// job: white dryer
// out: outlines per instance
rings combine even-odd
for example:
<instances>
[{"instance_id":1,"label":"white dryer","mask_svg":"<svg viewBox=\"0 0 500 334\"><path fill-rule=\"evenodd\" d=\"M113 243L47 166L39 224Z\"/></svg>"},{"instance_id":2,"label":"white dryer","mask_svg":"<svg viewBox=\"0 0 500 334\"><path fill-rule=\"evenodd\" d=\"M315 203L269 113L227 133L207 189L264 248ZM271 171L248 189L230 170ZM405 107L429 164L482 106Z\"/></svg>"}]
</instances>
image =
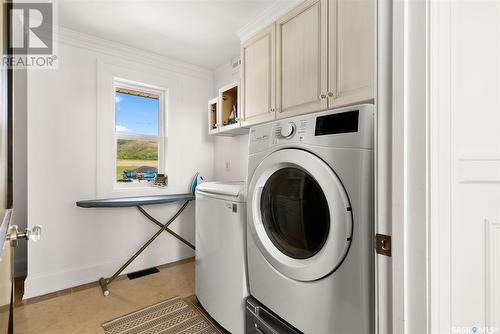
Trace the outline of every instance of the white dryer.
<instances>
[{"instance_id":1,"label":"white dryer","mask_svg":"<svg viewBox=\"0 0 500 334\"><path fill-rule=\"evenodd\" d=\"M363 334L373 333L374 324L373 215L373 130L374 105L361 105L281 120L251 128L250 132L247 210L247 251L250 294L282 319L303 333L318 334L342 333Z\"/></svg>"}]
</instances>

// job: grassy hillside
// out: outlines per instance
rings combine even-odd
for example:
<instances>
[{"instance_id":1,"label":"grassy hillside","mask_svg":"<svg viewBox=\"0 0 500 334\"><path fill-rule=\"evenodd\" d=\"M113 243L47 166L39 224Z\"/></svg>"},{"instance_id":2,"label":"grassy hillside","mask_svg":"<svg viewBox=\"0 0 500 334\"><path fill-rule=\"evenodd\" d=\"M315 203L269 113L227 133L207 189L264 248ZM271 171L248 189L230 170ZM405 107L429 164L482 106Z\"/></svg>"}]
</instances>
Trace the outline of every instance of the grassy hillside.
<instances>
[{"instance_id":1,"label":"grassy hillside","mask_svg":"<svg viewBox=\"0 0 500 334\"><path fill-rule=\"evenodd\" d=\"M117 146L117 159L122 160L158 160L158 144L156 141L146 140L138 140L122 139L118 139Z\"/></svg>"}]
</instances>

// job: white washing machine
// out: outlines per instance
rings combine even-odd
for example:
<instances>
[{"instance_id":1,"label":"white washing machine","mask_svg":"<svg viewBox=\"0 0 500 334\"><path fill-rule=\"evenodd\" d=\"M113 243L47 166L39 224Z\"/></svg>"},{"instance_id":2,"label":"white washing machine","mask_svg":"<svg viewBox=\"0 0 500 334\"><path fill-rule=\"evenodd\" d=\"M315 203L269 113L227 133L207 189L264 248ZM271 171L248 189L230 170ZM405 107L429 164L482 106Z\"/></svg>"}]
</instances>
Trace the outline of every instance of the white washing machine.
<instances>
[{"instance_id":1,"label":"white washing machine","mask_svg":"<svg viewBox=\"0 0 500 334\"><path fill-rule=\"evenodd\" d=\"M374 329L373 208L373 131L374 105L360 105L281 120L254 127L250 129L247 211L247 256L250 294L288 324L306 334L372 334ZM259 318L254 327L264 326L259 330L267 333L274 325Z\"/></svg>"},{"instance_id":2,"label":"white washing machine","mask_svg":"<svg viewBox=\"0 0 500 334\"><path fill-rule=\"evenodd\" d=\"M233 334L243 334L245 330L245 300L248 295L245 254L246 224L246 187L244 182L204 182L196 187L195 262L195 277L196 295L200 303L204 308L220 325Z\"/></svg>"}]
</instances>

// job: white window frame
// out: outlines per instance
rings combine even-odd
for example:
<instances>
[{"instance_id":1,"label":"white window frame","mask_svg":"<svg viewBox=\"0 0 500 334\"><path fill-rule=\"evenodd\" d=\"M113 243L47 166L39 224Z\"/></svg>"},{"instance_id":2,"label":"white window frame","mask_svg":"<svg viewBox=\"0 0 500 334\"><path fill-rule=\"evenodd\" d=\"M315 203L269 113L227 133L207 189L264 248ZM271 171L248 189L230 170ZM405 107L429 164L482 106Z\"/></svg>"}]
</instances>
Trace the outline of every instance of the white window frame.
<instances>
[{"instance_id":1,"label":"white window frame","mask_svg":"<svg viewBox=\"0 0 500 334\"><path fill-rule=\"evenodd\" d=\"M159 170L169 177L169 160L172 150L168 149L168 138L169 130L167 121L170 121L169 111L173 92L171 90L176 84L175 78L163 75L156 68L140 65L134 62L123 61L103 56L97 59L97 87L96 144L97 148L96 163L96 183L95 194L96 198L106 198L159 195L171 193L172 179L167 187L154 187L146 183L142 183L134 185L116 182L116 158L115 115L115 82L123 85L134 86L140 90L153 91L157 94L161 92L162 100L160 104L162 109L162 119L159 124L162 128L163 138L163 148L160 154L163 158L164 163L163 170Z\"/></svg>"},{"instance_id":2,"label":"white window frame","mask_svg":"<svg viewBox=\"0 0 500 334\"><path fill-rule=\"evenodd\" d=\"M166 102L166 90L161 88L120 78L114 78L113 83L113 101L116 101L116 92L117 88L121 88L148 93L150 94L159 96L158 125L158 136L135 134L129 134L116 131L116 102L114 103L113 112L113 170L116 171L117 165L117 143L118 139L132 139L153 140L158 141L158 173L167 175L166 165L167 147L167 125ZM152 187L150 182L129 183L123 182L117 182L115 175L113 182L114 186L114 190L129 189L148 188Z\"/></svg>"}]
</instances>

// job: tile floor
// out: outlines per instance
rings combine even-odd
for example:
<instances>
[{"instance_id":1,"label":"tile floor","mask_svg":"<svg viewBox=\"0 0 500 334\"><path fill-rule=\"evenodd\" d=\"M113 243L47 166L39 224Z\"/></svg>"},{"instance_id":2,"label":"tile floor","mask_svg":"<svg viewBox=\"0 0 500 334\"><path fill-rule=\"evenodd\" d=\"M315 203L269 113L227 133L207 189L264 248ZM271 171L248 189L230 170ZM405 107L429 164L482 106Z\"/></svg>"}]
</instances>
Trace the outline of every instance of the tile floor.
<instances>
[{"instance_id":1,"label":"tile floor","mask_svg":"<svg viewBox=\"0 0 500 334\"><path fill-rule=\"evenodd\" d=\"M130 280L125 276L114 282L110 286L110 296L104 297L99 286L92 284L36 298L32 300L17 302L14 314L14 333L19 334L62 334L79 333L92 334L96 333L103 334L101 323L175 296L183 298L193 295L195 290L194 271L194 258L174 264L159 268L161 272L136 279Z\"/></svg>"}]
</instances>

